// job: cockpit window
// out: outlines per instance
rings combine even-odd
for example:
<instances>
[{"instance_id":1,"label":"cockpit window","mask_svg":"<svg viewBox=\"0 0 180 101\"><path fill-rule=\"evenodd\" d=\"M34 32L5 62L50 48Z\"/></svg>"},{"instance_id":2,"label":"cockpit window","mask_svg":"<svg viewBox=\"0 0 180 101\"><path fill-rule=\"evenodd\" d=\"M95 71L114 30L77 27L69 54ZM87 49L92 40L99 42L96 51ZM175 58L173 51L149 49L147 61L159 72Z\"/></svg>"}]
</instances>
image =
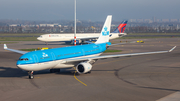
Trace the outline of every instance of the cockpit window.
<instances>
[{"instance_id":1,"label":"cockpit window","mask_svg":"<svg viewBox=\"0 0 180 101\"><path fill-rule=\"evenodd\" d=\"M23 61L28 61L30 59L26 58L21 58L18 60Z\"/></svg>"}]
</instances>

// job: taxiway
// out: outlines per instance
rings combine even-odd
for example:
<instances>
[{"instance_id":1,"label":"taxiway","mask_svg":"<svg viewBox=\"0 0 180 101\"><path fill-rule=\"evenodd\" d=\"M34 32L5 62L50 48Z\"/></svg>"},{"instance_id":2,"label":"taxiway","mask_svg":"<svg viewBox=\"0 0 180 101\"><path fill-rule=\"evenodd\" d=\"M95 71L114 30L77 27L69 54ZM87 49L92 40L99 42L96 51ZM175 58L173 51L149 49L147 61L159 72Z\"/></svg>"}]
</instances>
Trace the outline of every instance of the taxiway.
<instances>
[{"instance_id":1,"label":"taxiway","mask_svg":"<svg viewBox=\"0 0 180 101\"><path fill-rule=\"evenodd\" d=\"M49 73L49 70L39 71L34 73L35 78L30 80L29 80L26 72L21 70L16 67L16 62L21 55L19 54L3 50L3 45L0 45L0 101L33 101L31 100L40 101L55 101L60 100L65 101L93 101L153 101L157 100L160 101L164 101L169 98L168 95L174 95L173 98L177 98L180 94L180 60L180 46L179 48L180 38L161 38L155 39L144 39L145 43L130 43L123 45L119 45L110 47L110 49L117 49L122 50L122 52L116 53L107 53L110 54L135 53L140 52L158 51L171 49L174 46L178 46L173 52L169 53L158 54L127 57L115 58L102 60L98 60L93 66L91 74L84 74L80 75L74 74L74 69L64 69L59 73ZM21 49L28 48L47 47L45 43L37 41L31 42L20 42L12 44L8 44L8 48ZM57 47L61 47L65 46L58 43L51 43L47 46L53 48ZM135 41L135 39L125 39L120 41ZM119 42L120 38L112 41L115 42ZM81 82L77 81L80 80Z\"/></svg>"}]
</instances>

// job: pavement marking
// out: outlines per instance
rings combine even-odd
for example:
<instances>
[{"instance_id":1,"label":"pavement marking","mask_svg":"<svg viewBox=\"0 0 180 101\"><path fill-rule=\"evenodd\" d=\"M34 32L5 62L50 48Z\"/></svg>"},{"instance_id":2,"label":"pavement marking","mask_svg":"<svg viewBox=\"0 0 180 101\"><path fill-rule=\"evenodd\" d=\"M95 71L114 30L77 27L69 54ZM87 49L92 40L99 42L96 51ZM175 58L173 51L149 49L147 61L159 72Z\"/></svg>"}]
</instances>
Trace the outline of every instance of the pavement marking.
<instances>
[{"instance_id":1,"label":"pavement marking","mask_svg":"<svg viewBox=\"0 0 180 101\"><path fill-rule=\"evenodd\" d=\"M173 93L158 100L155 101L180 101L180 92L176 92L174 93Z\"/></svg>"},{"instance_id":2,"label":"pavement marking","mask_svg":"<svg viewBox=\"0 0 180 101\"><path fill-rule=\"evenodd\" d=\"M78 79L77 79L75 75L77 72L78 71L75 71L74 76L75 79L82 84L86 86L87 86L87 85ZM73 68L76 70L76 68L74 66Z\"/></svg>"}]
</instances>

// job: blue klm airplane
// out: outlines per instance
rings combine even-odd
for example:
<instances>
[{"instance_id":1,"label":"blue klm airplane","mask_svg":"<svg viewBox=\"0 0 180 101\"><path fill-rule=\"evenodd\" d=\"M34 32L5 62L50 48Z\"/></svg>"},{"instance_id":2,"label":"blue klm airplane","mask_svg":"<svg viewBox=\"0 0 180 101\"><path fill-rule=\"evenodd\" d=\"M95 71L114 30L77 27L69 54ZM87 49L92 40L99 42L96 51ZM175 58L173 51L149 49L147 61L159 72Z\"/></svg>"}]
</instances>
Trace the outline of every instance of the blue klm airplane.
<instances>
[{"instance_id":1,"label":"blue klm airplane","mask_svg":"<svg viewBox=\"0 0 180 101\"><path fill-rule=\"evenodd\" d=\"M108 15L99 37L98 40L94 43L89 44L85 45L72 46L68 47L57 48L45 50L43 50L28 52L21 51L7 48L6 44L4 44L4 49L18 53L23 54L19 59L17 62L17 67L23 70L28 71L29 77L29 79L33 79L34 78L33 73L33 71L38 71L48 69L50 69L50 72L60 71L60 68L63 68L76 67L76 71L80 74L85 73L90 73L92 68L92 64L93 64L99 59L103 59L116 57L129 56L138 55L149 54L162 53L171 52L176 46L171 49L172 50L166 51L148 52L140 53L122 54L112 55L100 56L107 48L107 47L111 45L110 41L109 43L109 38L110 28L112 16L110 15Z\"/></svg>"}]
</instances>

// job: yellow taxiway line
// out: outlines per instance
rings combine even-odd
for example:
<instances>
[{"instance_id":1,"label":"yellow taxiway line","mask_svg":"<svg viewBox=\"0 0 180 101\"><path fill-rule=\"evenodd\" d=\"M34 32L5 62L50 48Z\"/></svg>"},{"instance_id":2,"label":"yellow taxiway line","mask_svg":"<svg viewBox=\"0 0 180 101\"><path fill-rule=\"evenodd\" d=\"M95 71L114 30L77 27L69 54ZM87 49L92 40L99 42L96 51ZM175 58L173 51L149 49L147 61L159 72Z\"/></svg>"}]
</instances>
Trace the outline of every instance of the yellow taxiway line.
<instances>
[{"instance_id":1,"label":"yellow taxiway line","mask_svg":"<svg viewBox=\"0 0 180 101\"><path fill-rule=\"evenodd\" d=\"M87 86L87 85L78 79L77 79L75 75L77 72L78 71L75 71L74 76L75 79L82 84L86 86ZM74 66L73 68L76 70L76 68Z\"/></svg>"}]
</instances>

